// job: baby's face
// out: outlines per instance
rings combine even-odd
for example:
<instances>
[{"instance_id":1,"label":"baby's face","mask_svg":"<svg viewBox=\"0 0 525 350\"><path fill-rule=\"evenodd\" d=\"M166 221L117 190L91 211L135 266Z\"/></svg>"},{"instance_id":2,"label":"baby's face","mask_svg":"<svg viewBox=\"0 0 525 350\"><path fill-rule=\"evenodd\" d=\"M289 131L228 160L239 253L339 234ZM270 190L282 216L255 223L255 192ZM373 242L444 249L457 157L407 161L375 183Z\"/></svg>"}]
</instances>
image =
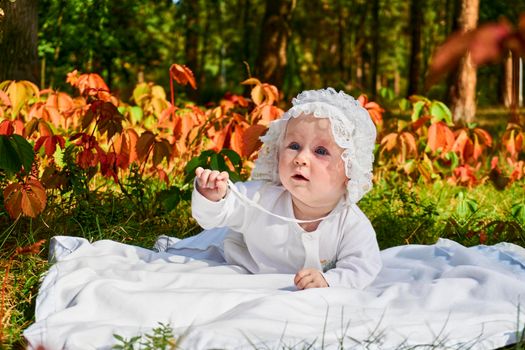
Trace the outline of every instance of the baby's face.
<instances>
[{"instance_id":1,"label":"baby's face","mask_svg":"<svg viewBox=\"0 0 525 350\"><path fill-rule=\"evenodd\" d=\"M288 121L284 139L279 151L279 174L282 184L291 194L294 201L299 201L313 208L326 208L333 209L346 191L347 178L345 174L345 166L341 156L343 149L336 144L332 136L329 118L318 118L311 116L301 116L296 118L292 118Z\"/></svg>"}]
</instances>

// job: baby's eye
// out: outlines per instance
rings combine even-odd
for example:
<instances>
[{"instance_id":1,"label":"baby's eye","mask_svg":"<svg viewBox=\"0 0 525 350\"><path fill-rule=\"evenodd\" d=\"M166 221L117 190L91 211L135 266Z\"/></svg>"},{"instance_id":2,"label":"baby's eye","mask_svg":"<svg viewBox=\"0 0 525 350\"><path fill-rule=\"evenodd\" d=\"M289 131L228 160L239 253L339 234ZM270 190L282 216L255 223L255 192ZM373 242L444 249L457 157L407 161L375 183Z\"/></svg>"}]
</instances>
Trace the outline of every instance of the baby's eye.
<instances>
[{"instance_id":1,"label":"baby's eye","mask_svg":"<svg viewBox=\"0 0 525 350\"><path fill-rule=\"evenodd\" d=\"M329 155L329 153L327 149L323 147L318 147L315 149L315 153L319 154L320 155Z\"/></svg>"},{"instance_id":2,"label":"baby's eye","mask_svg":"<svg viewBox=\"0 0 525 350\"><path fill-rule=\"evenodd\" d=\"M291 142L288 146L288 148L294 150L298 150L300 149L300 145L296 142Z\"/></svg>"}]
</instances>

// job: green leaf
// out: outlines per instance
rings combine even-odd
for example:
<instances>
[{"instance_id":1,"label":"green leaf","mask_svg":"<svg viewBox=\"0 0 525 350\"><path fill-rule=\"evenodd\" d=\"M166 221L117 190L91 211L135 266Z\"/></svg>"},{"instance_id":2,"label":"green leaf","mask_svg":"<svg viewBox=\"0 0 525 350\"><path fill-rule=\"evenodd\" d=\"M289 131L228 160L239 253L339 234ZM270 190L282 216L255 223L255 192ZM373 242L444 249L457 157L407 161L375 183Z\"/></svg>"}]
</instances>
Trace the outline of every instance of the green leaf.
<instances>
[{"instance_id":1,"label":"green leaf","mask_svg":"<svg viewBox=\"0 0 525 350\"><path fill-rule=\"evenodd\" d=\"M218 170L220 169L218 159L218 153L217 155L216 153L211 156L210 164L210 168L213 170Z\"/></svg>"},{"instance_id":2,"label":"green leaf","mask_svg":"<svg viewBox=\"0 0 525 350\"><path fill-rule=\"evenodd\" d=\"M449 125L453 125L452 118L452 114L449 108L443 103L439 101L432 101L430 108L430 113L432 117L432 123L438 122L443 120Z\"/></svg>"},{"instance_id":3,"label":"green leaf","mask_svg":"<svg viewBox=\"0 0 525 350\"><path fill-rule=\"evenodd\" d=\"M417 101L413 106L413 112L411 116L411 119L413 122L418 120L421 116L422 111L425 105L425 102L423 101Z\"/></svg>"},{"instance_id":4,"label":"green leaf","mask_svg":"<svg viewBox=\"0 0 525 350\"><path fill-rule=\"evenodd\" d=\"M197 167L202 166L202 159L199 157L193 157L186 165L184 170L186 174L189 174L194 172Z\"/></svg>"},{"instance_id":5,"label":"green leaf","mask_svg":"<svg viewBox=\"0 0 525 350\"><path fill-rule=\"evenodd\" d=\"M383 99L388 100L390 101L395 99L395 94L393 90L393 89L386 87L381 87L379 91L379 97L380 95Z\"/></svg>"},{"instance_id":6,"label":"green leaf","mask_svg":"<svg viewBox=\"0 0 525 350\"><path fill-rule=\"evenodd\" d=\"M456 168L459 164L459 159L456 153L451 151L450 151L445 154L444 158L451 161L451 164L450 169L452 170Z\"/></svg>"},{"instance_id":7,"label":"green leaf","mask_svg":"<svg viewBox=\"0 0 525 350\"><path fill-rule=\"evenodd\" d=\"M0 135L0 169L3 169L12 174L19 172L23 167L26 172L30 171L32 165L35 157L32 145L27 140L21 136L16 134L10 135Z\"/></svg>"},{"instance_id":8,"label":"green leaf","mask_svg":"<svg viewBox=\"0 0 525 350\"><path fill-rule=\"evenodd\" d=\"M512 205L511 209L511 213L514 218L515 218L523 224L525 224L525 203L516 203Z\"/></svg>"},{"instance_id":9,"label":"green leaf","mask_svg":"<svg viewBox=\"0 0 525 350\"><path fill-rule=\"evenodd\" d=\"M411 108L411 104L409 100L405 98L402 98L399 102L399 106L401 110L406 111L407 111Z\"/></svg>"},{"instance_id":10,"label":"green leaf","mask_svg":"<svg viewBox=\"0 0 525 350\"><path fill-rule=\"evenodd\" d=\"M135 124L139 124L140 122L143 118L143 111L140 107L136 106L133 106L129 108L129 111L132 123Z\"/></svg>"},{"instance_id":11,"label":"green leaf","mask_svg":"<svg viewBox=\"0 0 525 350\"><path fill-rule=\"evenodd\" d=\"M234 151L230 149L222 149L220 153L228 158L238 172L242 169L242 160L241 156Z\"/></svg>"},{"instance_id":12,"label":"green leaf","mask_svg":"<svg viewBox=\"0 0 525 350\"><path fill-rule=\"evenodd\" d=\"M177 207L181 200L181 190L177 187L172 185L169 189L161 191L159 194L159 198L161 202L165 208L168 212L173 210Z\"/></svg>"}]
</instances>

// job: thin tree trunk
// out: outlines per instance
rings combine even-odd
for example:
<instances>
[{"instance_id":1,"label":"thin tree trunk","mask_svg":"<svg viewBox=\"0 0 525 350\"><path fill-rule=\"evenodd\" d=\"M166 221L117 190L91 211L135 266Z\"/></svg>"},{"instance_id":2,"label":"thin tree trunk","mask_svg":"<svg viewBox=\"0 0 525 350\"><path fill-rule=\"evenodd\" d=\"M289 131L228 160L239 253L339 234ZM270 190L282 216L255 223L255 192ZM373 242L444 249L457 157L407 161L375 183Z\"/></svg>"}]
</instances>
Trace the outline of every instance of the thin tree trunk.
<instances>
[{"instance_id":1,"label":"thin tree trunk","mask_svg":"<svg viewBox=\"0 0 525 350\"><path fill-rule=\"evenodd\" d=\"M469 53L461 61L458 67L458 77L452 97L452 110L454 121L458 123L466 124L474 121L476 112L476 87L477 79L476 68L472 62ZM477 25L479 13L479 0L462 0L459 21L459 29L465 32L474 29Z\"/></svg>"},{"instance_id":2,"label":"thin tree trunk","mask_svg":"<svg viewBox=\"0 0 525 350\"><path fill-rule=\"evenodd\" d=\"M419 86L421 67L421 60L422 56L421 47L421 35L422 19L423 13L421 3L417 0L411 0L410 7L410 20L411 42L408 85L407 96L419 93Z\"/></svg>"},{"instance_id":3,"label":"thin tree trunk","mask_svg":"<svg viewBox=\"0 0 525 350\"><path fill-rule=\"evenodd\" d=\"M338 53L339 63L338 61L339 69L339 76L343 79L347 78L346 77L345 52L345 29L344 10L341 4L341 0L337 0L338 24Z\"/></svg>"},{"instance_id":4,"label":"thin tree trunk","mask_svg":"<svg viewBox=\"0 0 525 350\"><path fill-rule=\"evenodd\" d=\"M379 15L379 0L373 0L372 9L372 44L371 67L371 84L370 88L371 94L373 99L376 99L377 95L378 83L378 75L379 53Z\"/></svg>"},{"instance_id":5,"label":"thin tree trunk","mask_svg":"<svg viewBox=\"0 0 525 350\"><path fill-rule=\"evenodd\" d=\"M266 0L266 8L261 31L260 46L256 66L256 70L258 76L262 81L271 83L281 88L283 84L287 59L286 55L288 40L291 34L291 29L289 24L295 5L295 0Z\"/></svg>"},{"instance_id":6,"label":"thin tree trunk","mask_svg":"<svg viewBox=\"0 0 525 350\"><path fill-rule=\"evenodd\" d=\"M185 50L186 64L193 72L197 81L200 81L200 73L198 70L198 64L199 62L198 57L199 35L199 0L183 0L183 3L186 16ZM187 91L190 99L196 101L198 97L198 90L194 90L189 87Z\"/></svg>"},{"instance_id":7,"label":"thin tree trunk","mask_svg":"<svg viewBox=\"0 0 525 350\"><path fill-rule=\"evenodd\" d=\"M519 56L511 51L509 51L505 59L504 64L504 74L503 97L503 102L506 108L516 108L519 103Z\"/></svg>"},{"instance_id":8,"label":"thin tree trunk","mask_svg":"<svg viewBox=\"0 0 525 350\"><path fill-rule=\"evenodd\" d=\"M0 81L9 80L28 80L38 84L39 82L39 70L37 48L38 18L38 0L0 0L0 7L3 11L3 16L0 16Z\"/></svg>"}]
</instances>

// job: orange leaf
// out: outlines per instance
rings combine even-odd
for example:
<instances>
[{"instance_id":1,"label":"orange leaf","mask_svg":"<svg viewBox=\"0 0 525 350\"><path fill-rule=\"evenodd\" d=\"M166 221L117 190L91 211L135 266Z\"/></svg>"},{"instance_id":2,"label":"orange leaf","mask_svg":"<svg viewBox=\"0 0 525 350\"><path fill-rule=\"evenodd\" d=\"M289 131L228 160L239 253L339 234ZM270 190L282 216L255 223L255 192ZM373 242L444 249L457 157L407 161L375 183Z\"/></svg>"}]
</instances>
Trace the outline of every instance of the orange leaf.
<instances>
[{"instance_id":1,"label":"orange leaf","mask_svg":"<svg viewBox=\"0 0 525 350\"><path fill-rule=\"evenodd\" d=\"M264 83L260 86L262 86L264 94L266 98L265 103L271 105L275 104L273 103L279 100L279 93L277 87L273 85L266 83Z\"/></svg>"},{"instance_id":2,"label":"orange leaf","mask_svg":"<svg viewBox=\"0 0 525 350\"><path fill-rule=\"evenodd\" d=\"M241 125L237 124L234 126L234 130L232 133L230 140L230 148L240 155L244 155L245 153L243 139L244 133L244 129Z\"/></svg>"},{"instance_id":3,"label":"orange leaf","mask_svg":"<svg viewBox=\"0 0 525 350\"><path fill-rule=\"evenodd\" d=\"M243 85L260 85L261 83L258 79L254 78L249 78L244 81L240 83Z\"/></svg>"},{"instance_id":4,"label":"orange leaf","mask_svg":"<svg viewBox=\"0 0 525 350\"><path fill-rule=\"evenodd\" d=\"M481 146L479 142L478 137L475 137L474 145L473 146L472 157L476 162L481 155L483 151L483 147Z\"/></svg>"},{"instance_id":5,"label":"orange leaf","mask_svg":"<svg viewBox=\"0 0 525 350\"><path fill-rule=\"evenodd\" d=\"M11 106L11 102L8 95L4 92L5 91L0 90L0 105L3 105L7 107Z\"/></svg>"},{"instance_id":6,"label":"orange leaf","mask_svg":"<svg viewBox=\"0 0 525 350\"><path fill-rule=\"evenodd\" d=\"M178 83L182 85L186 85L188 82L192 87L194 89L196 89L196 84L195 79L193 73L187 66L183 65L176 64L172 64L169 71L170 71L170 77Z\"/></svg>"},{"instance_id":7,"label":"orange leaf","mask_svg":"<svg viewBox=\"0 0 525 350\"><path fill-rule=\"evenodd\" d=\"M357 100L363 108L368 102L368 98L366 94L361 94L357 99Z\"/></svg>"},{"instance_id":8,"label":"orange leaf","mask_svg":"<svg viewBox=\"0 0 525 350\"><path fill-rule=\"evenodd\" d=\"M16 218L20 215L35 217L42 212L46 205L47 198L44 187L42 185L38 180L30 179L24 183L14 183L7 186L4 190L4 204L11 218Z\"/></svg>"},{"instance_id":9,"label":"orange leaf","mask_svg":"<svg viewBox=\"0 0 525 350\"><path fill-rule=\"evenodd\" d=\"M264 105L262 106L261 107L261 117L260 121L263 125L268 126L269 123L274 120L279 118L284 113L282 109L279 108L272 105Z\"/></svg>"},{"instance_id":10,"label":"orange leaf","mask_svg":"<svg viewBox=\"0 0 525 350\"><path fill-rule=\"evenodd\" d=\"M250 157L255 151L259 149L262 144L259 138L266 132L267 128L266 126L260 124L256 124L249 127L244 131L242 139L244 152L243 156Z\"/></svg>"},{"instance_id":11,"label":"orange leaf","mask_svg":"<svg viewBox=\"0 0 525 350\"><path fill-rule=\"evenodd\" d=\"M261 85L256 85L252 88L251 92L251 96L252 100L256 105L260 105L263 101L264 100L264 96L263 89Z\"/></svg>"},{"instance_id":12,"label":"orange leaf","mask_svg":"<svg viewBox=\"0 0 525 350\"><path fill-rule=\"evenodd\" d=\"M12 135L14 132L14 128L10 120L2 120L4 121L0 122L0 135Z\"/></svg>"},{"instance_id":13,"label":"orange leaf","mask_svg":"<svg viewBox=\"0 0 525 350\"><path fill-rule=\"evenodd\" d=\"M83 74L78 77L73 85L77 87L81 94L88 93L92 90L96 90L96 91L100 90L109 91L108 87L102 78L98 74L94 73L87 74ZM69 81L69 75L68 78Z\"/></svg>"},{"instance_id":14,"label":"orange leaf","mask_svg":"<svg viewBox=\"0 0 525 350\"><path fill-rule=\"evenodd\" d=\"M428 130L428 145L433 152L440 150L442 154L448 152L452 147L454 143L454 135L451 129L443 122L438 122L431 125Z\"/></svg>"},{"instance_id":15,"label":"orange leaf","mask_svg":"<svg viewBox=\"0 0 525 350\"><path fill-rule=\"evenodd\" d=\"M390 133L382 138L381 142L381 146L387 151L390 151L395 148L397 144L397 140L398 134L396 133Z\"/></svg>"},{"instance_id":16,"label":"orange leaf","mask_svg":"<svg viewBox=\"0 0 525 350\"><path fill-rule=\"evenodd\" d=\"M492 145L492 138L490 134L485 130L480 128L474 128L474 133L480 137L483 141L482 143L489 147L493 146Z\"/></svg>"},{"instance_id":17,"label":"orange leaf","mask_svg":"<svg viewBox=\"0 0 525 350\"><path fill-rule=\"evenodd\" d=\"M400 136L403 142L408 148L408 153L412 153L417 156L417 146L416 141L414 135L409 132L403 132Z\"/></svg>"}]
</instances>

